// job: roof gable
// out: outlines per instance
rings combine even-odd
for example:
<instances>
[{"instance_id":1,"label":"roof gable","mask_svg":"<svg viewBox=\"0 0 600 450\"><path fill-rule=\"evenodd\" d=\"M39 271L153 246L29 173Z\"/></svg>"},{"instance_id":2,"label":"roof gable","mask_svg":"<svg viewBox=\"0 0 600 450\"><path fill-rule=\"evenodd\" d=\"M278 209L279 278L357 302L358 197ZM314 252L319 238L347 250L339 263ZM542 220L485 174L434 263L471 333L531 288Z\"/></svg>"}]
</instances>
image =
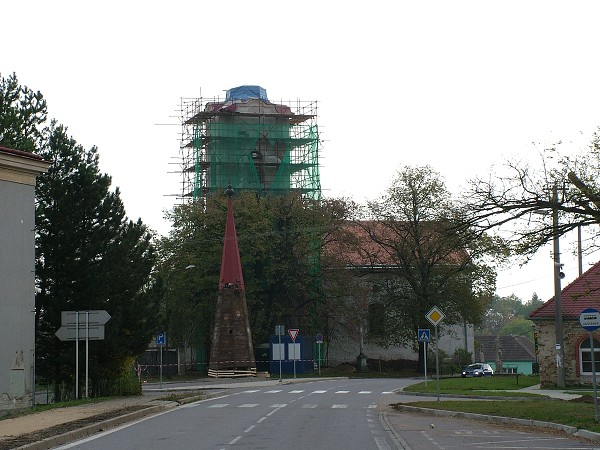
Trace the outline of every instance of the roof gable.
<instances>
[{"instance_id":1,"label":"roof gable","mask_svg":"<svg viewBox=\"0 0 600 450\"><path fill-rule=\"evenodd\" d=\"M578 319L581 311L587 308L592 308L600 310L600 261L568 285L561 292L561 297L562 315L564 319ZM533 320L554 319L556 304L554 295L552 298L528 315Z\"/></svg>"},{"instance_id":2,"label":"roof gable","mask_svg":"<svg viewBox=\"0 0 600 450\"><path fill-rule=\"evenodd\" d=\"M488 361L495 360L497 353L497 347L500 346L502 350L501 361L530 361L535 360L535 354L534 345L530 340L523 336L476 336L475 338L479 343L485 359Z\"/></svg>"}]
</instances>

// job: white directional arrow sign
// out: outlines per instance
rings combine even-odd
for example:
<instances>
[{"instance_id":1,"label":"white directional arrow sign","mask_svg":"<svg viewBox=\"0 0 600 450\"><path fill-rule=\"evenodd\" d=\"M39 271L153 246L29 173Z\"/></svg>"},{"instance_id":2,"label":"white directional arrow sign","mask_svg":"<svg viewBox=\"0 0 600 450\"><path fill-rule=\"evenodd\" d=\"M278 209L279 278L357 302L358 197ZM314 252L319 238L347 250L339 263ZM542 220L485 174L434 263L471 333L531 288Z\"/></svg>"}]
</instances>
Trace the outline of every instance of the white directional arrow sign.
<instances>
[{"instance_id":1,"label":"white directional arrow sign","mask_svg":"<svg viewBox=\"0 0 600 450\"><path fill-rule=\"evenodd\" d=\"M103 340L105 336L104 329L104 325L90 325L87 327L81 325L80 323L79 332L79 340L86 340L86 336L90 340ZM74 326L62 326L57 330L55 334L60 340L65 341L75 341L77 338L77 328Z\"/></svg>"},{"instance_id":2,"label":"white directional arrow sign","mask_svg":"<svg viewBox=\"0 0 600 450\"><path fill-rule=\"evenodd\" d=\"M77 323L81 324L86 322L91 325L102 325L106 324L111 317L106 310L91 310L87 311L61 311L61 326L73 326ZM77 315L80 317L77 320Z\"/></svg>"}]
</instances>

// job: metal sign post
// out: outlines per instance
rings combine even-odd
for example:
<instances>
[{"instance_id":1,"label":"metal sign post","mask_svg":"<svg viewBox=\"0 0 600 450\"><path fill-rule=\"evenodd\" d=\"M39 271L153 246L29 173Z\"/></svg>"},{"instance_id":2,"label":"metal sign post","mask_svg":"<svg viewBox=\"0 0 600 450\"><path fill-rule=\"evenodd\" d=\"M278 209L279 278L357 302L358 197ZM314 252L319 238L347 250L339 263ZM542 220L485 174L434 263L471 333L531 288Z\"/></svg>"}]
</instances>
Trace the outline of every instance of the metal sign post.
<instances>
[{"instance_id":1,"label":"metal sign post","mask_svg":"<svg viewBox=\"0 0 600 450\"><path fill-rule=\"evenodd\" d=\"M75 398L79 400L79 313L77 310L76 314L76 318L75 322L76 328L76 352L75 350L76 358L76 366L75 389Z\"/></svg>"},{"instance_id":2,"label":"metal sign post","mask_svg":"<svg viewBox=\"0 0 600 450\"><path fill-rule=\"evenodd\" d=\"M86 358L85 379L85 399L89 398L89 317L89 311L86 311L86 340L85 338L86 344Z\"/></svg>"},{"instance_id":3,"label":"metal sign post","mask_svg":"<svg viewBox=\"0 0 600 450\"><path fill-rule=\"evenodd\" d=\"M294 380L296 377L296 356L297 358L296 351L296 346L295 342L297 335L298 337L299 329L289 329L288 332L292 341L293 355L293 374Z\"/></svg>"},{"instance_id":4,"label":"metal sign post","mask_svg":"<svg viewBox=\"0 0 600 450\"><path fill-rule=\"evenodd\" d=\"M418 340L419 342L423 342L424 346L424 374L425 384L427 387L427 343L430 342L430 329L418 329Z\"/></svg>"},{"instance_id":5,"label":"metal sign post","mask_svg":"<svg viewBox=\"0 0 600 450\"><path fill-rule=\"evenodd\" d=\"M75 395L79 399L79 339L85 339L86 343L86 380L85 397L89 398L89 340L104 340L104 326L111 317L105 310L91 310L87 311L61 311L61 326L54 334L62 341L76 340L76 353ZM85 312L85 323L80 323L80 314ZM85 337L79 332L85 328Z\"/></svg>"},{"instance_id":6,"label":"metal sign post","mask_svg":"<svg viewBox=\"0 0 600 450\"><path fill-rule=\"evenodd\" d=\"M165 346L166 342L166 332L159 332L157 335L156 340L156 344L159 346L160 350L160 358L159 377L159 381L160 387L162 390L163 372L163 347Z\"/></svg>"},{"instance_id":7,"label":"metal sign post","mask_svg":"<svg viewBox=\"0 0 600 450\"><path fill-rule=\"evenodd\" d=\"M279 366L279 382L282 382L282 364L283 354L281 346L281 337L284 333L285 329L284 325L277 325L275 328L275 333L278 337L278 344Z\"/></svg>"},{"instance_id":8,"label":"metal sign post","mask_svg":"<svg viewBox=\"0 0 600 450\"><path fill-rule=\"evenodd\" d=\"M431 310L427 313L426 318L435 328L435 350L436 372L437 401L440 402L440 396L439 373L439 361L438 350L439 346L438 331L438 324L442 321L445 316L435 305Z\"/></svg>"},{"instance_id":9,"label":"metal sign post","mask_svg":"<svg viewBox=\"0 0 600 450\"><path fill-rule=\"evenodd\" d=\"M323 333L319 333L316 335L317 351L317 364L319 377L321 374L321 362L322 346L324 337L323 339Z\"/></svg>"},{"instance_id":10,"label":"metal sign post","mask_svg":"<svg viewBox=\"0 0 600 450\"><path fill-rule=\"evenodd\" d=\"M600 326L600 311L592 308L585 308L580 314L579 321L581 326L589 332L590 349L591 353L592 375L593 393L594 403L595 421L599 422L596 375L595 364L595 351L594 346L593 331L597 330Z\"/></svg>"},{"instance_id":11,"label":"metal sign post","mask_svg":"<svg viewBox=\"0 0 600 450\"><path fill-rule=\"evenodd\" d=\"M590 348L591 350L592 376L593 392L594 401L595 421L596 422L600 421L599 420L598 404L597 393L596 376L595 363L594 346L593 333L591 330L589 333Z\"/></svg>"}]
</instances>

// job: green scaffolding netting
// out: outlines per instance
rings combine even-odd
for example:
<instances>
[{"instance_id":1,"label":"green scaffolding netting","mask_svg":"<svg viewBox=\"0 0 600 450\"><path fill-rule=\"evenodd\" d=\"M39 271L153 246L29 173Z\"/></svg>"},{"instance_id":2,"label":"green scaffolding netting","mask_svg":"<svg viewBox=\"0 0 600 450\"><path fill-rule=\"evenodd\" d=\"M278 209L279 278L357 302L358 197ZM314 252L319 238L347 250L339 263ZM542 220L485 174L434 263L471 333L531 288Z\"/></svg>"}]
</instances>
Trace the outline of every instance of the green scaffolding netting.
<instances>
[{"instance_id":1,"label":"green scaffolding netting","mask_svg":"<svg viewBox=\"0 0 600 450\"><path fill-rule=\"evenodd\" d=\"M320 186L318 164L318 130L316 125L297 126L286 123L254 123L250 121L238 121L215 120L210 122L197 124L194 133L195 168L194 197L201 195L202 187L209 192L222 189L230 185L236 189L249 190L275 195L298 190L304 195L314 199L320 198Z\"/></svg>"}]
</instances>

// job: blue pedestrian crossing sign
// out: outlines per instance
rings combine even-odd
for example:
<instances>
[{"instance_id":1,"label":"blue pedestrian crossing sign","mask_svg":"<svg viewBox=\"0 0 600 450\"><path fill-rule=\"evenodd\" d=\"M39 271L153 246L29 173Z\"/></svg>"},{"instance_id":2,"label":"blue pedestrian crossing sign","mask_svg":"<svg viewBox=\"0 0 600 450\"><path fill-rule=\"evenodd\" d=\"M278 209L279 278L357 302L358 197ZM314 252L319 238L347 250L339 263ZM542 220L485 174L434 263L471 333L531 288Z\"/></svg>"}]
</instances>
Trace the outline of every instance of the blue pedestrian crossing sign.
<instances>
[{"instance_id":1,"label":"blue pedestrian crossing sign","mask_svg":"<svg viewBox=\"0 0 600 450\"><path fill-rule=\"evenodd\" d=\"M418 341L421 342L430 342L430 329L418 329Z\"/></svg>"}]
</instances>

